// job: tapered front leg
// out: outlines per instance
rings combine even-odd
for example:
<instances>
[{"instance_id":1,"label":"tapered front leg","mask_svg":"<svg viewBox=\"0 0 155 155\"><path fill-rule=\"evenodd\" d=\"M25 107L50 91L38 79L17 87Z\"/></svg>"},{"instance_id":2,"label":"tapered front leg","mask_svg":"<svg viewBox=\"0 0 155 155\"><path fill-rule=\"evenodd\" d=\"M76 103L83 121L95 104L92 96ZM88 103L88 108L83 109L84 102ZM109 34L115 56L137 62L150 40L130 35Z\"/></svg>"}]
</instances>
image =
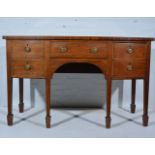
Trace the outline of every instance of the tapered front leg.
<instances>
[{"instance_id":1,"label":"tapered front leg","mask_svg":"<svg viewBox=\"0 0 155 155\"><path fill-rule=\"evenodd\" d=\"M24 108L23 95L23 78L19 78L19 111L20 113L24 112Z\"/></svg>"},{"instance_id":2,"label":"tapered front leg","mask_svg":"<svg viewBox=\"0 0 155 155\"><path fill-rule=\"evenodd\" d=\"M136 79L132 79L132 92L131 93L132 95L130 109L131 107L131 113L135 113L136 107L135 101L136 91Z\"/></svg>"},{"instance_id":3,"label":"tapered front leg","mask_svg":"<svg viewBox=\"0 0 155 155\"><path fill-rule=\"evenodd\" d=\"M111 79L107 79L107 97L106 110L106 128L110 128L111 126L111 83L112 83Z\"/></svg>"},{"instance_id":4,"label":"tapered front leg","mask_svg":"<svg viewBox=\"0 0 155 155\"><path fill-rule=\"evenodd\" d=\"M148 113L148 101L149 87L149 80L148 79L144 79L144 99L143 112L143 126L148 126L148 118L149 120Z\"/></svg>"},{"instance_id":5,"label":"tapered front leg","mask_svg":"<svg viewBox=\"0 0 155 155\"><path fill-rule=\"evenodd\" d=\"M13 83L13 79L10 77L9 76L7 82L8 80L8 91L7 89L8 93L8 110L7 121L9 126L13 125L13 119L12 106L12 95Z\"/></svg>"},{"instance_id":6,"label":"tapered front leg","mask_svg":"<svg viewBox=\"0 0 155 155\"><path fill-rule=\"evenodd\" d=\"M51 126L51 122L50 109L50 96L51 92L50 94L51 90L51 80L52 79L48 78L46 80L46 128L50 128Z\"/></svg>"}]
</instances>

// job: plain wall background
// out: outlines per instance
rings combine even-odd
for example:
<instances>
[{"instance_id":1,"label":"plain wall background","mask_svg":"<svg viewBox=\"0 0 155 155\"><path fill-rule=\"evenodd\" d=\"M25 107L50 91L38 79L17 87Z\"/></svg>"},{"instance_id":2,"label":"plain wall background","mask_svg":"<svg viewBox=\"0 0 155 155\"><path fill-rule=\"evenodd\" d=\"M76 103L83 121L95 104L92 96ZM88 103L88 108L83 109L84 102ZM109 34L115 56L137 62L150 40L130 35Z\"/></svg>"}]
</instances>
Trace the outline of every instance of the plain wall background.
<instances>
[{"instance_id":1,"label":"plain wall background","mask_svg":"<svg viewBox=\"0 0 155 155\"><path fill-rule=\"evenodd\" d=\"M0 38L4 35L96 35L115 36L148 37L155 37L155 18L0 18ZM102 74L90 74L92 75L84 74L65 74L59 75L57 74L52 81L52 104L60 106L69 106L73 107L78 106L102 106L105 100L105 96L106 92L105 85L106 84ZM34 101L36 106L44 106L44 88L44 80L25 80L25 104L28 108L33 105ZM112 101L113 105L120 105L129 106L130 102L131 89L130 85L131 85L130 81L113 81L113 92ZM5 40L0 39L0 93L0 106L6 106L7 102L7 92L6 69L6 63ZM154 93L155 85L155 72L153 66L155 66L155 45L153 42L152 47L151 67L150 78L150 107L155 108L155 97ZM143 98L143 83L140 79L137 83L137 98L136 98L138 106L142 106ZM14 91L13 102L15 106L18 104L18 81L14 79Z\"/></svg>"}]
</instances>

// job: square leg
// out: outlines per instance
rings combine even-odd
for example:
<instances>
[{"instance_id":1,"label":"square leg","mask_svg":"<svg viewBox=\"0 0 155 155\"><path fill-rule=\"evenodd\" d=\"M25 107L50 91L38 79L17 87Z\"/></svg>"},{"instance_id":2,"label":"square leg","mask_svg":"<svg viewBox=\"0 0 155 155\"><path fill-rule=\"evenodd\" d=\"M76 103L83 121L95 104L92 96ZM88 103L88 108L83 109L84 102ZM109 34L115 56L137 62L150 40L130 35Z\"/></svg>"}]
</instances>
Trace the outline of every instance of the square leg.
<instances>
[{"instance_id":1,"label":"square leg","mask_svg":"<svg viewBox=\"0 0 155 155\"><path fill-rule=\"evenodd\" d=\"M111 88L112 80L111 79L107 79L107 96L106 111L106 119L105 117L106 128L111 128Z\"/></svg>"},{"instance_id":2,"label":"square leg","mask_svg":"<svg viewBox=\"0 0 155 155\"><path fill-rule=\"evenodd\" d=\"M23 87L23 78L19 78L19 111L20 113L24 112L24 108L23 95L24 92L22 91L24 90Z\"/></svg>"},{"instance_id":3,"label":"square leg","mask_svg":"<svg viewBox=\"0 0 155 155\"><path fill-rule=\"evenodd\" d=\"M135 99L136 95L136 79L132 79L132 93L131 91L132 96L131 103L130 107L131 113L135 113L136 109Z\"/></svg>"},{"instance_id":4,"label":"square leg","mask_svg":"<svg viewBox=\"0 0 155 155\"><path fill-rule=\"evenodd\" d=\"M8 91L7 89L8 93L8 109L7 122L9 126L12 126L13 124L13 119L12 106L12 96L13 82L13 78L9 77L8 76L7 82L8 80Z\"/></svg>"},{"instance_id":5,"label":"square leg","mask_svg":"<svg viewBox=\"0 0 155 155\"><path fill-rule=\"evenodd\" d=\"M46 82L46 119L45 117L46 123L46 128L50 128L51 126L51 122L50 109L50 100L51 86L51 79L49 78L47 78L45 82Z\"/></svg>"}]
</instances>

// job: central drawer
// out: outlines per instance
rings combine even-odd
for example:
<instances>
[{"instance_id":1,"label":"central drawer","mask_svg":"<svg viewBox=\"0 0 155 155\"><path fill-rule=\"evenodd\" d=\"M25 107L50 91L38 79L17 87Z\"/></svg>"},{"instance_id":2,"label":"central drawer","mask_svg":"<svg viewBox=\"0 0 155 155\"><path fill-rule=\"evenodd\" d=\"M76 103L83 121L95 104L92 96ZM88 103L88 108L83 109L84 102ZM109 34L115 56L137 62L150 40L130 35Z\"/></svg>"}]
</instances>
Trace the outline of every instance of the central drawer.
<instances>
[{"instance_id":1,"label":"central drawer","mask_svg":"<svg viewBox=\"0 0 155 155\"><path fill-rule=\"evenodd\" d=\"M54 40L50 42L52 43L51 44L50 57L55 58L53 57L60 58L103 58L101 59L107 58L108 54L107 55L108 49L108 43L104 41L89 41L81 40L83 41L77 40Z\"/></svg>"}]
</instances>

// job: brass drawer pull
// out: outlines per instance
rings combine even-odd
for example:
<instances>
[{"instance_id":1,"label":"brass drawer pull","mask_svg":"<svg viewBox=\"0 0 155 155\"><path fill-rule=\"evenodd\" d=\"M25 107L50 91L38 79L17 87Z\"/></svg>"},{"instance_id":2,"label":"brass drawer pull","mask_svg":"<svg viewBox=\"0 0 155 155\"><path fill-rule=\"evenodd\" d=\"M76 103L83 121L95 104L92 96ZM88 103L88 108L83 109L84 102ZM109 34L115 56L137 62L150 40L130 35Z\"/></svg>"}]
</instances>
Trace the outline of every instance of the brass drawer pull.
<instances>
[{"instance_id":1,"label":"brass drawer pull","mask_svg":"<svg viewBox=\"0 0 155 155\"><path fill-rule=\"evenodd\" d=\"M98 48L94 47L96 48L92 48L90 51L92 54L96 54L98 52Z\"/></svg>"},{"instance_id":2,"label":"brass drawer pull","mask_svg":"<svg viewBox=\"0 0 155 155\"><path fill-rule=\"evenodd\" d=\"M32 69L32 66L30 64L26 64L24 67L25 70L28 71Z\"/></svg>"},{"instance_id":3,"label":"brass drawer pull","mask_svg":"<svg viewBox=\"0 0 155 155\"><path fill-rule=\"evenodd\" d=\"M127 52L130 54L131 54L135 51L131 48L129 48Z\"/></svg>"},{"instance_id":4,"label":"brass drawer pull","mask_svg":"<svg viewBox=\"0 0 155 155\"><path fill-rule=\"evenodd\" d=\"M27 53L31 52L31 49L29 45L27 44L25 48L24 47L25 52L29 52Z\"/></svg>"},{"instance_id":5,"label":"brass drawer pull","mask_svg":"<svg viewBox=\"0 0 155 155\"><path fill-rule=\"evenodd\" d=\"M68 51L67 47L60 47L60 52L63 53L67 52Z\"/></svg>"},{"instance_id":6,"label":"brass drawer pull","mask_svg":"<svg viewBox=\"0 0 155 155\"><path fill-rule=\"evenodd\" d=\"M130 63L127 67L128 72L129 71L132 71L133 69L133 67Z\"/></svg>"}]
</instances>

